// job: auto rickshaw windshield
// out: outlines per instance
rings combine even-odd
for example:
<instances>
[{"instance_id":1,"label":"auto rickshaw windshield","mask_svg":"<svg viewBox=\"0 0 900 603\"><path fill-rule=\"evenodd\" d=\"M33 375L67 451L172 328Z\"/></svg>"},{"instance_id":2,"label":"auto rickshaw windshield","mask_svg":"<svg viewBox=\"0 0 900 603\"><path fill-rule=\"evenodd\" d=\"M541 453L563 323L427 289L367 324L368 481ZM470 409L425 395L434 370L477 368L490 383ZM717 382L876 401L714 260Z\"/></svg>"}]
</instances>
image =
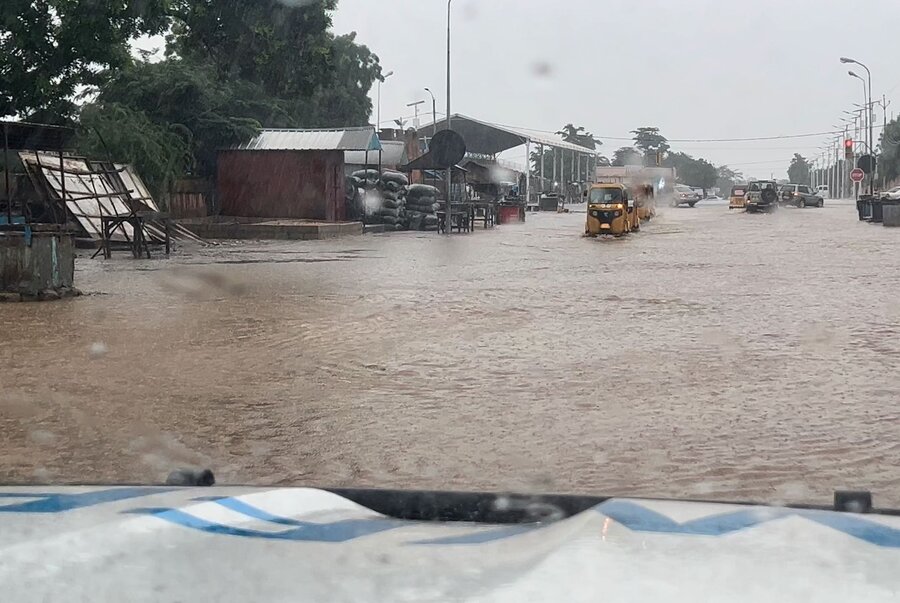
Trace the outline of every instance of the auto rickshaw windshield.
<instances>
[{"instance_id":1,"label":"auto rickshaw windshield","mask_svg":"<svg viewBox=\"0 0 900 603\"><path fill-rule=\"evenodd\" d=\"M589 199L590 203L614 203L621 202L623 198L621 189L617 188L595 188L591 190Z\"/></svg>"}]
</instances>

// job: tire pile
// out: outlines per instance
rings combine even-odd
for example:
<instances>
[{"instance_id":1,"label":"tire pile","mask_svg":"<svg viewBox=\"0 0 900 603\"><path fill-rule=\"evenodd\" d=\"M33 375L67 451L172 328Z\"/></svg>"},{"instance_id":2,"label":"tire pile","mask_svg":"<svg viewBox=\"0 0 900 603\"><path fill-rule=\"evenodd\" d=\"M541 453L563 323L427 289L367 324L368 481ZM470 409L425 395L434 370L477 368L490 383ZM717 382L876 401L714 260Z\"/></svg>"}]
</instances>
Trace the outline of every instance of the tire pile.
<instances>
[{"instance_id":1,"label":"tire pile","mask_svg":"<svg viewBox=\"0 0 900 603\"><path fill-rule=\"evenodd\" d=\"M439 190L431 185L413 184L406 190L406 212L408 219L408 228L412 230L436 230L438 225L438 218L435 212L440 208L437 199Z\"/></svg>"}]
</instances>

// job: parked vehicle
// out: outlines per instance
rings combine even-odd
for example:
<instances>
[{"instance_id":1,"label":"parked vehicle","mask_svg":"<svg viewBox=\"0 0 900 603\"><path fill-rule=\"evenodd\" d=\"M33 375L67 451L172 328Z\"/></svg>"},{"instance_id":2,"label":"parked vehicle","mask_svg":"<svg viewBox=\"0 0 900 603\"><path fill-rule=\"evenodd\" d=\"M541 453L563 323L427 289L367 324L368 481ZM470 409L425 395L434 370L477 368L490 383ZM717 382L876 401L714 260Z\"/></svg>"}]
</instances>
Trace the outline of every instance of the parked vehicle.
<instances>
[{"instance_id":1,"label":"parked vehicle","mask_svg":"<svg viewBox=\"0 0 900 603\"><path fill-rule=\"evenodd\" d=\"M824 199L830 197L830 190L828 185L825 184L821 184L816 187L816 194Z\"/></svg>"},{"instance_id":2,"label":"parked vehicle","mask_svg":"<svg viewBox=\"0 0 900 603\"><path fill-rule=\"evenodd\" d=\"M766 213L774 211L778 205L778 186L776 182L772 180L755 181L750 183L746 195L746 211L749 213Z\"/></svg>"},{"instance_id":3,"label":"parked vehicle","mask_svg":"<svg viewBox=\"0 0 900 603\"><path fill-rule=\"evenodd\" d=\"M823 207L824 203L823 198L813 192L808 185L794 184L784 184L780 190L780 203L783 205L789 205L802 208L805 207Z\"/></svg>"},{"instance_id":4,"label":"parked vehicle","mask_svg":"<svg viewBox=\"0 0 900 603\"><path fill-rule=\"evenodd\" d=\"M681 205L688 205L689 207L693 207L702 199L702 195L685 185L675 185L673 198L671 203L672 207L677 207Z\"/></svg>"},{"instance_id":5,"label":"parked vehicle","mask_svg":"<svg viewBox=\"0 0 900 603\"><path fill-rule=\"evenodd\" d=\"M892 188L882 192L880 195L881 199L894 200L900 200L900 186L896 186Z\"/></svg>"},{"instance_id":6,"label":"parked vehicle","mask_svg":"<svg viewBox=\"0 0 900 603\"><path fill-rule=\"evenodd\" d=\"M745 196L748 188L748 184L734 184L730 192L729 201L729 209L744 209L746 205L746 198Z\"/></svg>"}]
</instances>

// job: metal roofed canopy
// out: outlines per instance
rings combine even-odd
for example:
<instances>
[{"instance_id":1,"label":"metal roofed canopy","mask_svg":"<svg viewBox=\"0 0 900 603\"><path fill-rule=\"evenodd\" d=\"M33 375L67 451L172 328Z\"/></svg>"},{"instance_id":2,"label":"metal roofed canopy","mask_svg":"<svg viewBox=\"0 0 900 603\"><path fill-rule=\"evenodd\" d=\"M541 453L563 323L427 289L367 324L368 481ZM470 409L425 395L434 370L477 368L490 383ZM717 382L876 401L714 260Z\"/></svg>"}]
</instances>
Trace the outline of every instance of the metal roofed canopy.
<instances>
[{"instance_id":1,"label":"metal roofed canopy","mask_svg":"<svg viewBox=\"0 0 900 603\"><path fill-rule=\"evenodd\" d=\"M529 142L572 151L588 155L599 155L598 151L567 142L550 134L486 122L459 114L453 114L451 128L461 135L465 141L467 152L488 155L494 155L513 148L524 145ZM432 136L436 130L446 129L446 119L421 128L421 132L428 136Z\"/></svg>"},{"instance_id":2,"label":"metal roofed canopy","mask_svg":"<svg viewBox=\"0 0 900 603\"><path fill-rule=\"evenodd\" d=\"M238 150L254 150L258 151L277 150L288 150L305 151L310 150L377 151L382 148L381 144L373 126L329 129L262 129L258 136L249 141L232 148Z\"/></svg>"}]
</instances>

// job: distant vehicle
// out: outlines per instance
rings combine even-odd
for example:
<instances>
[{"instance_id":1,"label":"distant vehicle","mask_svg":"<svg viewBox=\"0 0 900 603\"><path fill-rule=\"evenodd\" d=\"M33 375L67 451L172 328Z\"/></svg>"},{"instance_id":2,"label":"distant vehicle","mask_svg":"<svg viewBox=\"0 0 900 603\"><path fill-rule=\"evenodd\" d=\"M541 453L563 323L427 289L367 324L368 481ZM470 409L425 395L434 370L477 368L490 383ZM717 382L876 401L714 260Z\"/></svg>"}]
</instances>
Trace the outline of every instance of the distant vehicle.
<instances>
[{"instance_id":1,"label":"distant vehicle","mask_svg":"<svg viewBox=\"0 0 900 603\"><path fill-rule=\"evenodd\" d=\"M749 213L772 212L777 208L779 196L777 183L772 180L760 180L749 183L746 195L746 211Z\"/></svg>"},{"instance_id":2,"label":"distant vehicle","mask_svg":"<svg viewBox=\"0 0 900 603\"><path fill-rule=\"evenodd\" d=\"M824 203L823 198L813 192L808 185L794 184L784 184L780 190L780 201L782 205L789 205L802 208L805 207L823 207Z\"/></svg>"},{"instance_id":3,"label":"distant vehicle","mask_svg":"<svg viewBox=\"0 0 900 603\"><path fill-rule=\"evenodd\" d=\"M734 184L730 192L729 201L729 209L744 209L746 205L746 194L749 184Z\"/></svg>"},{"instance_id":4,"label":"distant vehicle","mask_svg":"<svg viewBox=\"0 0 900 603\"><path fill-rule=\"evenodd\" d=\"M706 196L702 188L696 187L691 187L691 191L692 190L699 196L701 200L706 198Z\"/></svg>"},{"instance_id":5,"label":"distant vehicle","mask_svg":"<svg viewBox=\"0 0 900 603\"><path fill-rule=\"evenodd\" d=\"M686 185L675 185L673 197L671 203L672 207L676 207L687 204L689 207L693 207L702 199L702 195Z\"/></svg>"},{"instance_id":6,"label":"distant vehicle","mask_svg":"<svg viewBox=\"0 0 900 603\"><path fill-rule=\"evenodd\" d=\"M895 200L900 200L900 186L896 186L883 192L882 191L881 196L882 199Z\"/></svg>"},{"instance_id":7,"label":"distant vehicle","mask_svg":"<svg viewBox=\"0 0 900 603\"><path fill-rule=\"evenodd\" d=\"M828 185L823 184L816 186L816 194L824 199L830 197L830 190Z\"/></svg>"}]
</instances>

